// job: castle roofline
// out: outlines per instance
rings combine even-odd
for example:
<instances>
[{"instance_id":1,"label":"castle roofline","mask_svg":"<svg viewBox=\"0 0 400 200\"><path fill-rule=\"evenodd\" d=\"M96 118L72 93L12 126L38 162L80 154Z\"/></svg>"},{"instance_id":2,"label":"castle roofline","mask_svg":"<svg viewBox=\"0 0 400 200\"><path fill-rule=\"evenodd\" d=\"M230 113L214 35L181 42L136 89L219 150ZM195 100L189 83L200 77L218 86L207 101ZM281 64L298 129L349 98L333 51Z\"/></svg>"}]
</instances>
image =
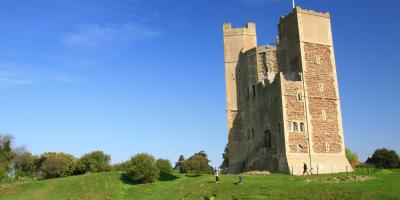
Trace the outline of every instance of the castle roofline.
<instances>
[{"instance_id":1,"label":"castle roofline","mask_svg":"<svg viewBox=\"0 0 400 200\"><path fill-rule=\"evenodd\" d=\"M292 16L293 15L300 13L312 15L328 18L330 18L330 13L328 12L318 12L313 10L305 9L300 8L302 7L297 6L293 9L292 9L290 13L284 16L281 16L279 21L280 23L284 21L288 18Z\"/></svg>"}]
</instances>

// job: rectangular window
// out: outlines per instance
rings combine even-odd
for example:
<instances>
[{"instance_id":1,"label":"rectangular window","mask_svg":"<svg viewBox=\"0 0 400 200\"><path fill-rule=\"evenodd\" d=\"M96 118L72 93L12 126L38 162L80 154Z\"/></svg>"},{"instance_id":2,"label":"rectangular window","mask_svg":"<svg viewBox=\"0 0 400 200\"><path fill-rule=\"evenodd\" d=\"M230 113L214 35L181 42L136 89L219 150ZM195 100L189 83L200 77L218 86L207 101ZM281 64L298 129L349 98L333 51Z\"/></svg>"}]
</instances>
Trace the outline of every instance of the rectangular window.
<instances>
[{"instance_id":1,"label":"rectangular window","mask_svg":"<svg viewBox=\"0 0 400 200\"><path fill-rule=\"evenodd\" d=\"M326 111L324 110L322 110L322 114L321 112L322 118L323 120L327 120L327 118Z\"/></svg>"},{"instance_id":2,"label":"rectangular window","mask_svg":"<svg viewBox=\"0 0 400 200\"><path fill-rule=\"evenodd\" d=\"M256 86L254 85L252 85L252 88L253 98L257 97L256 96Z\"/></svg>"}]
</instances>

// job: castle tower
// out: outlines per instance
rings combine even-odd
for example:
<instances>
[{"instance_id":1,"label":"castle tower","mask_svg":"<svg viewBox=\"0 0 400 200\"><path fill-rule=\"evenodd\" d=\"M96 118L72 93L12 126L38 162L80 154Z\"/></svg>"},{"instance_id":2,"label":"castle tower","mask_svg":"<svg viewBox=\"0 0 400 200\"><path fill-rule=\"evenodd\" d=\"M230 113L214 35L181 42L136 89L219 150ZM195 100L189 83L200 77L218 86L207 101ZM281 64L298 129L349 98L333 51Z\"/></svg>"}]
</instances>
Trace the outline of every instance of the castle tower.
<instances>
[{"instance_id":1,"label":"castle tower","mask_svg":"<svg viewBox=\"0 0 400 200\"><path fill-rule=\"evenodd\" d=\"M335 61L329 13L320 13L302 9L297 7L288 15L281 18L278 26L279 30L279 41L278 48L281 49L283 62L280 70L284 77L282 83L282 97L287 163L290 173L301 174L303 163L307 163L309 167L313 168L313 173L330 173L352 171L351 167L345 156L345 152L341 112Z\"/></svg>"},{"instance_id":2,"label":"castle tower","mask_svg":"<svg viewBox=\"0 0 400 200\"><path fill-rule=\"evenodd\" d=\"M345 156L344 138L332 37L329 13L320 13L303 9L296 7L291 13L280 19L278 27L279 34L276 46L269 45L257 46L255 25L249 22L245 28L232 28L230 24L224 24L224 40L227 116L230 154L229 163L229 172L240 172L254 170L279 171L297 175L302 174L304 162L315 173L329 173L353 171Z\"/></svg>"},{"instance_id":3,"label":"castle tower","mask_svg":"<svg viewBox=\"0 0 400 200\"><path fill-rule=\"evenodd\" d=\"M236 82L236 70L240 54L244 52L257 46L256 35L256 28L254 23L248 23L245 28L232 28L231 24L224 24L223 28L224 46L225 77L226 85L226 95L227 117L227 123L229 138L234 137L233 135L238 131L238 105L238 92ZM234 140L229 139L230 146L231 152L231 163L236 163L235 160L240 160L243 156L237 143L233 142ZM234 166L230 167L230 171L237 171L242 166Z\"/></svg>"}]
</instances>

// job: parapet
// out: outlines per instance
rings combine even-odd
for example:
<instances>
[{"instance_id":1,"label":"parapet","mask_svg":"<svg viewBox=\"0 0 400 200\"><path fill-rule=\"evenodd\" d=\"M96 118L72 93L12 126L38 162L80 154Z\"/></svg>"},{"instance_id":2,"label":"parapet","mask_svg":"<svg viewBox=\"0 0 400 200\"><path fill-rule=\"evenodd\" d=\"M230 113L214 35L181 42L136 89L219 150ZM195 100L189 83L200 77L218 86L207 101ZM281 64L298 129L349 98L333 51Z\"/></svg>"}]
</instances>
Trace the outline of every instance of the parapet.
<instances>
[{"instance_id":1,"label":"parapet","mask_svg":"<svg viewBox=\"0 0 400 200\"><path fill-rule=\"evenodd\" d=\"M281 16L280 19L279 23L280 23L286 20L286 19L291 17L292 15L299 14L299 13L313 15L328 18L330 18L330 13L328 12L317 12L312 10L304 9L300 8L302 7L297 6L293 9L292 9L290 13L285 16Z\"/></svg>"},{"instance_id":2,"label":"parapet","mask_svg":"<svg viewBox=\"0 0 400 200\"><path fill-rule=\"evenodd\" d=\"M224 36L235 35L251 35L255 36L256 34L256 27L255 23L249 22L246 25L246 27L240 28L232 28L232 27L231 23L225 23L223 26L223 28Z\"/></svg>"}]
</instances>

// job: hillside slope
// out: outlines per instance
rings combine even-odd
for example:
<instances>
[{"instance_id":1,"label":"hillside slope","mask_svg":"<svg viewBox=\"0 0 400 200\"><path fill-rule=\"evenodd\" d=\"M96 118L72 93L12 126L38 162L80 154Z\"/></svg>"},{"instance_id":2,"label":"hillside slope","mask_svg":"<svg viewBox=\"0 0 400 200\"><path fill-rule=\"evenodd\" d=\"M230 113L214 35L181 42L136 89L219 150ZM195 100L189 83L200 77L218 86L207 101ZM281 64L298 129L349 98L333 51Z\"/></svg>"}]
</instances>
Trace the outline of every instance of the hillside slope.
<instances>
[{"instance_id":1,"label":"hillside slope","mask_svg":"<svg viewBox=\"0 0 400 200\"><path fill-rule=\"evenodd\" d=\"M164 174L157 182L145 185L137 185L126 182L120 178L120 173L116 172L93 174L41 181L35 181L23 183L4 184L0 185L0 200L9 199L13 200L28 199L39 199L41 200L50 199L147 199L151 200L158 199L200 199L207 197L215 196L215 199L248 199L400 199L400 170L386 170L367 176L360 176L341 174L297 177L280 174L262 175L247 175L243 177L244 182L241 186L237 184L238 176L234 175L221 175L221 183L214 183L214 177L210 175L192 176L188 176L181 174L177 174L173 176Z\"/></svg>"}]
</instances>

